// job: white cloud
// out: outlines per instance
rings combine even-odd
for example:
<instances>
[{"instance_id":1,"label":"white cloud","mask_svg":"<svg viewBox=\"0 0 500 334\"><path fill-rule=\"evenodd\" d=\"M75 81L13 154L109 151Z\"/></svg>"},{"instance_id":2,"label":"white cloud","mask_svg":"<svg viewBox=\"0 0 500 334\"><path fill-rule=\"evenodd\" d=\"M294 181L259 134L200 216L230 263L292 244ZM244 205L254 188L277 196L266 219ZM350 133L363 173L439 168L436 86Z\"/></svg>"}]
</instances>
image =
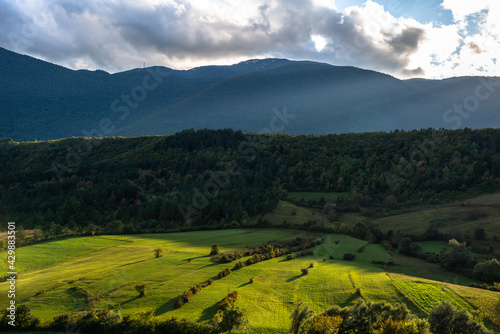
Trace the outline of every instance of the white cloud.
<instances>
[{"instance_id":1,"label":"white cloud","mask_svg":"<svg viewBox=\"0 0 500 334\"><path fill-rule=\"evenodd\" d=\"M320 52L326 47L328 43L327 39L320 35L312 35L311 38L315 45L315 49L319 52Z\"/></svg>"},{"instance_id":2,"label":"white cloud","mask_svg":"<svg viewBox=\"0 0 500 334\"><path fill-rule=\"evenodd\" d=\"M186 68L209 64L225 64L258 57L281 57L322 61L337 65L350 65L377 70L401 77L419 75L430 77L446 77L460 75L500 75L500 69L493 61L500 53L500 1L482 0L443 0L441 7L452 10L454 22L449 25L422 24L412 19L392 14L375 0L368 0L363 5L350 7L343 12L337 12L334 0L149 0L139 2L130 0L72 2L64 0L56 0L50 3L40 0L26 0L7 2L0 1L0 29L4 34L0 35L0 45L14 51L25 52L73 68L100 68L113 72L138 67L145 61L147 65L161 65L177 68ZM12 44L12 34L21 38L22 43Z\"/></svg>"}]
</instances>

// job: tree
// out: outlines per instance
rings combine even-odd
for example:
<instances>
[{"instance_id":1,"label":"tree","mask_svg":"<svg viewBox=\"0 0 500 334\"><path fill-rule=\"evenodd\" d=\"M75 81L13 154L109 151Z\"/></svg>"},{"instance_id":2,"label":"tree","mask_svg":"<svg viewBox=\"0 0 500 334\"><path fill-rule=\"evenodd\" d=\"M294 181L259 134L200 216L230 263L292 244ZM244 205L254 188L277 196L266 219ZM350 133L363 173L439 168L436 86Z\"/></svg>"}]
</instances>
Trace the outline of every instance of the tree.
<instances>
[{"instance_id":1,"label":"tree","mask_svg":"<svg viewBox=\"0 0 500 334\"><path fill-rule=\"evenodd\" d=\"M268 245L266 249L266 252L269 256L270 257L272 258L276 256L275 255L274 249L272 245Z\"/></svg>"},{"instance_id":2,"label":"tree","mask_svg":"<svg viewBox=\"0 0 500 334\"><path fill-rule=\"evenodd\" d=\"M155 251L154 252L155 258L158 258L162 256L162 254L163 250L161 248L157 248L153 250Z\"/></svg>"},{"instance_id":3,"label":"tree","mask_svg":"<svg viewBox=\"0 0 500 334\"><path fill-rule=\"evenodd\" d=\"M474 278L475 278L483 282L490 283L496 282L500 281L500 263L495 259L491 259L491 260L484 262L479 263L474 266L473 271Z\"/></svg>"},{"instance_id":4,"label":"tree","mask_svg":"<svg viewBox=\"0 0 500 334\"><path fill-rule=\"evenodd\" d=\"M16 330L26 331L31 330L37 330L40 324L40 320L35 316L31 314L31 309L26 305L19 305L16 310L15 325ZM12 326L7 323L12 320L7 316L10 314L8 310L2 312L0 316L0 331L4 332L12 331Z\"/></svg>"},{"instance_id":5,"label":"tree","mask_svg":"<svg viewBox=\"0 0 500 334\"><path fill-rule=\"evenodd\" d=\"M136 291L139 293L139 297L143 297L147 294L146 293L147 284L137 284L135 287Z\"/></svg>"},{"instance_id":6,"label":"tree","mask_svg":"<svg viewBox=\"0 0 500 334\"><path fill-rule=\"evenodd\" d=\"M40 229L36 229L34 232L33 239L36 240L34 241L39 240L43 238L43 233Z\"/></svg>"},{"instance_id":7,"label":"tree","mask_svg":"<svg viewBox=\"0 0 500 334\"><path fill-rule=\"evenodd\" d=\"M409 256L414 256L418 254L422 249L420 245L417 243L413 242L411 238L407 237L402 239L399 243L399 250L400 254L403 254Z\"/></svg>"},{"instance_id":8,"label":"tree","mask_svg":"<svg viewBox=\"0 0 500 334\"><path fill-rule=\"evenodd\" d=\"M491 333L483 325L475 323L468 311L462 310L458 310L451 304L447 301L443 301L441 304L432 309L429 315L428 320L430 324L431 333L444 333L477 334L484 334Z\"/></svg>"},{"instance_id":9,"label":"tree","mask_svg":"<svg viewBox=\"0 0 500 334\"><path fill-rule=\"evenodd\" d=\"M486 236L486 232L485 232L484 228L479 228L479 227L474 230L474 235L476 240L484 240Z\"/></svg>"},{"instance_id":10,"label":"tree","mask_svg":"<svg viewBox=\"0 0 500 334\"><path fill-rule=\"evenodd\" d=\"M470 269L474 266L476 261L470 252L469 248L462 244L454 247L451 251L441 254L441 266L448 270L456 272L461 272L464 270Z\"/></svg>"},{"instance_id":11,"label":"tree","mask_svg":"<svg viewBox=\"0 0 500 334\"><path fill-rule=\"evenodd\" d=\"M302 301L295 304L295 308L290 317L292 321L291 326L288 333L291 334L298 334L301 327L305 324L315 316L315 312L308 306L304 306Z\"/></svg>"},{"instance_id":12,"label":"tree","mask_svg":"<svg viewBox=\"0 0 500 334\"><path fill-rule=\"evenodd\" d=\"M217 327L218 331L222 333L246 333L247 331L248 322L246 318L245 313L239 307L234 307L228 310L223 313L222 318Z\"/></svg>"},{"instance_id":13,"label":"tree","mask_svg":"<svg viewBox=\"0 0 500 334\"><path fill-rule=\"evenodd\" d=\"M309 322L304 326L304 332L308 334L339 334L340 326L343 320L343 318L339 316L333 316L319 315L321 316L316 316Z\"/></svg>"},{"instance_id":14,"label":"tree","mask_svg":"<svg viewBox=\"0 0 500 334\"><path fill-rule=\"evenodd\" d=\"M20 244L24 243L24 242L26 238L26 233L23 227L22 226L18 228L15 235L16 235L16 239Z\"/></svg>"},{"instance_id":15,"label":"tree","mask_svg":"<svg viewBox=\"0 0 500 334\"><path fill-rule=\"evenodd\" d=\"M210 255L216 255L220 254L220 252L219 245L213 245L211 249Z\"/></svg>"},{"instance_id":16,"label":"tree","mask_svg":"<svg viewBox=\"0 0 500 334\"><path fill-rule=\"evenodd\" d=\"M95 224L91 223L85 228L85 230L86 234L90 235L94 235L97 232L98 228Z\"/></svg>"}]
</instances>

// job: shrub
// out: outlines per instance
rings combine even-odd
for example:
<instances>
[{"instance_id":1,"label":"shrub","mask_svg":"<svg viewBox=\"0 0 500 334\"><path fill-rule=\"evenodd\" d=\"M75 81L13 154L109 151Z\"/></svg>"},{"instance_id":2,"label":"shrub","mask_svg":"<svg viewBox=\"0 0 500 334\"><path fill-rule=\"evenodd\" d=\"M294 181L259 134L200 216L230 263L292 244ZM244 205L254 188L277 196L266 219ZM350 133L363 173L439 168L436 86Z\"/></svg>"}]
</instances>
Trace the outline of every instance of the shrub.
<instances>
[{"instance_id":1,"label":"shrub","mask_svg":"<svg viewBox=\"0 0 500 334\"><path fill-rule=\"evenodd\" d=\"M392 251L393 249L391 242L387 240L384 240L381 244L381 245L384 249L388 251Z\"/></svg>"},{"instance_id":2,"label":"shrub","mask_svg":"<svg viewBox=\"0 0 500 334\"><path fill-rule=\"evenodd\" d=\"M147 285L145 284L137 284L135 287L135 288L139 294L139 297L142 297L146 295L146 291Z\"/></svg>"},{"instance_id":3,"label":"shrub","mask_svg":"<svg viewBox=\"0 0 500 334\"><path fill-rule=\"evenodd\" d=\"M236 263L232 270L233 271L240 269L246 266L245 265L245 264L240 261L241 262Z\"/></svg>"},{"instance_id":4,"label":"shrub","mask_svg":"<svg viewBox=\"0 0 500 334\"><path fill-rule=\"evenodd\" d=\"M155 258L158 258L162 256L162 254L163 250L161 248L157 248L153 250L155 251L154 252Z\"/></svg>"},{"instance_id":5,"label":"shrub","mask_svg":"<svg viewBox=\"0 0 500 334\"><path fill-rule=\"evenodd\" d=\"M218 273L218 277L221 278L228 276L231 272L227 267L225 270Z\"/></svg>"},{"instance_id":6,"label":"shrub","mask_svg":"<svg viewBox=\"0 0 500 334\"><path fill-rule=\"evenodd\" d=\"M193 295L194 295L202 289L201 285L199 284L197 285L190 288L190 289Z\"/></svg>"},{"instance_id":7,"label":"shrub","mask_svg":"<svg viewBox=\"0 0 500 334\"><path fill-rule=\"evenodd\" d=\"M250 283L254 283L254 279L252 276L250 279Z\"/></svg>"},{"instance_id":8,"label":"shrub","mask_svg":"<svg viewBox=\"0 0 500 334\"><path fill-rule=\"evenodd\" d=\"M238 298L238 293L239 292L235 291L231 293L230 293L225 297L223 299L219 304L218 306L218 310L223 312L228 310L232 308Z\"/></svg>"},{"instance_id":9,"label":"shrub","mask_svg":"<svg viewBox=\"0 0 500 334\"><path fill-rule=\"evenodd\" d=\"M334 260L333 255L331 255L329 256L330 260L333 260L333 258Z\"/></svg>"},{"instance_id":10,"label":"shrub","mask_svg":"<svg viewBox=\"0 0 500 334\"><path fill-rule=\"evenodd\" d=\"M290 253L292 254L288 254L286 259L289 260L291 260L297 258L297 255L294 253Z\"/></svg>"},{"instance_id":11,"label":"shrub","mask_svg":"<svg viewBox=\"0 0 500 334\"><path fill-rule=\"evenodd\" d=\"M0 315L0 332L11 332L13 327L17 330L36 330L40 325L40 320L35 316L31 314L31 309L26 305L19 305L16 310L15 328L7 323L12 320L8 316L10 311L4 310Z\"/></svg>"},{"instance_id":12,"label":"shrub","mask_svg":"<svg viewBox=\"0 0 500 334\"><path fill-rule=\"evenodd\" d=\"M306 268L302 268L301 271L303 275L307 275L309 272L310 271Z\"/></svg>"},{"instance_id":13,"label":"shrub","mask_svg":"<svg viewBox=\"0 0 500 334\"><path fill-rule=\"evenodd\" d=\"M174 306L175 308L179 308L183 306L188 300L185 300L182 295L177 296L174 300Z\"/></svg>"},{"instance_id":14,"label":"shrub","mask_svg":"<svg viewBox=\"0 0 500 334\"><path fill-rule=\"evenodd\" d=\"M313 268L314 266L314 264L312 263L310 263L309 268Z\"/></svg>"},{"instance_id":15,"label":"shrub","mask_svg":"<svg viewBox=\"0 0 500 334\"><path fill-rule=\"evenodd\" d=\"M351 253L345 253L343 256L343 260L347 261L351 261L355 260L356 256L355 254Z\"/></svg>"},{"instance_id":16,"label":"shrub","mask_svg":"<svg viewBox=\"0 0 500 334\"><path fill-rule=\"evenodd\" d=\"M206 281L207 285L211 285L214 281L213 279L209 279Z\"/></svg>"},{"instance_id":17,"label":"shrub","mask_svg":"<svg viewBox=\"0 0 500 334\"><path fill-rule=\"evenodd\" d=\"M211 249L210 255L216 255L220 254L220 252L219 245L213 245Z\"/></svg>"},{"instance_id":18,"label":"shrub","mask_svg":"<svg viewBox=\"0 0 500 334\"><path fill-rule=\"evenodd\" d=\"M474 266L473 271L474 278L479 280L483 282L491 283L500 281L500 263L495 259L491 259L491 260L484 262L479 263Z\"/></svg>"},{"instance_id":19,"label":"shrub","mask_svg":"<svg viewBox=\"0 0 500 334\"><path fill-rule=\"evenodd\" d=\"M458 310L448 302L445 301L431 310L428 319L430 324L430 328L433 333L462 333L466 334L468 333L481 334L492 333L485 329L484 326L475 322L470 314L465 310Z\"/></svg>"},{"instance_id":20,"label":"shrub","mask_svg":"<svg viewBox=\"0 0 500 334\"><path fill-rule=\"evenodd\" d=\"M326 260L326 257L323 257L323 262L326 262L327 258Z\"/></svg>"}]
</instances>

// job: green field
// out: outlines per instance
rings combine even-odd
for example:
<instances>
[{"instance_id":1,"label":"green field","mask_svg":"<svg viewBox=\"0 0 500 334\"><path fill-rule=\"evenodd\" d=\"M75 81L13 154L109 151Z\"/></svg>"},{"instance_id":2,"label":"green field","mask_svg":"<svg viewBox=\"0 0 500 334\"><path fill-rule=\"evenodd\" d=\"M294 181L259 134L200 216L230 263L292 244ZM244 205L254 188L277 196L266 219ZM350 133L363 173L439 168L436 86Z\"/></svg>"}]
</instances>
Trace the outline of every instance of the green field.
<instances>
[{"instance_id":1,"label":"green field","mask_svg":"<svg viewBox=\"0 0 500 334\"><path fill-rule=\"evenodd\" d=\"M97 306L120 309L123 315L132 314L149 309L161 320L174 316L199 321L209 321L215 314L218 302L235 289L239 294L237 305L245 310L253 333L284 333L289 326L289 318L294 302L302 300L318 313L336 305L345 306L354 304L360 298L369 301L405 302L414 313L424 315L441 300L448 300L457 306L471 310L485 308L485 301L492 302L499 295L489 291L474 289L453 284L468 284L464 279L444 283L411 276L412 263L408 263L406 258L396 258L397 265L389 267L388 273L379 265L371 264L372 260L387 261L391 256L379 245L369 245L361 254L355 251L367 242L342 235L325 235L326 244L315 246L314 255L287 261L283 256L245 267L222 279L216 279L217 273L234 264L219 264L212 262L208 255L211 245L220 244L221 250L226 251L270 241L306 236L306 232L281 229L241 229L237 230L206 231L166 234L152 234L121 236L116 240L93 237L85 237L46 242L19 249L18 266L24 269L17 283L17 302L29 305L37 316L46 321L59 314L78 310L85 306L85 296L71 287L79 286L93 296L100 296ZM209 278L215 279L213 284L204 288L180 309L174 309L173 299L184 291ZM148 286L146 297L139 298L134 285L145 282ZM7 283L0 283L0 305L5 305L6 299ZM357 260L350 262L340 260L345 252L357 253ZM438 275L443 274L437 265L427 264L427 274L435 271ZM160 246L164 251L164 256L155 260L152 250ZM307 276L302 275L299 269L307 267L314 263ZM248 283L251 277L255 277L255 283ZM354 293L358 287L362 295ZM57 246L57 255L51 252ZM100 246L88 247L89 243Z\"/></svg>"},{"instance_id":2,"label":"green field","mask_svg":"<svg viewBox=\"0 0 500 334\"><path fill-rule=\"evenodd\" d=\"M270 213L264 214L259 216L270 221L272 225L281 225L285 221L291 224L302 225L306 222L312 220L316 220L319 224L323 224L326 226L332 226L333 224L329 222L326 216L317 210L315 209L298 206L289 202L285 201L279 201L277 207ZM250 222L256 222L258 219L258 217L254 217Z\"/></svg>"},{"instance_id":3,"label":"green field","mask_svg":"<svg viewBox=\"0 0 500 334\"><path fill-rule=\"evenodd\" d=\"M465 236L473 237L475 228L480 227L485 229L487 239L491 239L494 235L500 238L500 193L492 194L482 195L474 198L445 205L441 205L419 211L395 215L373 220L373 224L384 230L388 230L401 231L405 233L416 234L422 234L429 227L431 223L437 226L442 233L452 233L460 230Z\"/></svg>"}]
</instances>

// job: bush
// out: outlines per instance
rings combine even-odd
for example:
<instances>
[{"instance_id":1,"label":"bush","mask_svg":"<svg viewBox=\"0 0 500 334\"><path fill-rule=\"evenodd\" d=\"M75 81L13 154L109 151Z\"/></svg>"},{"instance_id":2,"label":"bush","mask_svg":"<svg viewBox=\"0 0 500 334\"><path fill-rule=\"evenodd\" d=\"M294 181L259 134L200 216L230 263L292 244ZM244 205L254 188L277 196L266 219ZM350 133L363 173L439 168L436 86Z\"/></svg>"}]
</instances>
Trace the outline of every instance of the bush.
<instances>
[{"instance_id":1,"label":"bush","mask_svg":"<svg viewBox=\"0 0 500 334\"><path fill-rule=\"evenodd\" d=\"M252 276L250 279L250 283L254 283L254 279Z\"/></svg>"},{"instance_id":2,"label":"bush","mask_svg":"<svg viewBox=\"0 0 500 334\"><path fill-rule=\"evenodd\" d=\"M303 275L307 275L309 272L310 271L306 268L302 268L301 271Z\"/></svg>"},{"instance_id":3,"label":"bush","mask_svg":"<svg viewBox=\"0 0 500 334\"><path fill-rule=\"evenodd\" d=\"M201 291L202 288L200 284L197 285L190 288L190 289L193 295L194 295L200 291Z\"/></svg>"},{"instance_id":4,"label":"bush","mask_svg":"<svg viewBox=\"0 0 500 334\"><path fill-rule=\"evenodd\" d=\"M351 253L345 253L343 256L343 260L347 261L351 261L355 260L356 256L355 254Z\"/></svg>"},{"instance_id":5,"label":"bush","mask_svg":"<svg viewBox=\"0 0 500 334\"><path fill-rule=\"evenodd\" d=\"M245 264L240 261L241 262L236 263L232 270L233 271L240 269L246 266L245 265Z\"/></svg>"},{"instance_id":6,"label":"bush","mask_svg":"<svg viewBox=\"0 0 500 334\"><path fill-rule=\"evenodd\" d=\"M218 273L218 277L221 278L228 276L231 272L227 267L225 270Z\"/></svg>"},{"instance_id":7,"label":"bush","mask_svg":"<svg viewBox=\"0 0 500 334\"><path fill-rule=\"evenodd\" d=\"M335 258L331 255L329 256L330 260L333 260Z\"/></svg>"},{"instance_id":8,"label":"bush","mask_svg":"<svg viewBox=\"0 0 500 334\"><path fill-rule=\"evenodd\" d=\"M486 334L491 332L485 329L484 326L475 322L470 314L465 310L458 310L448 302L445 301L431 310L428 319L430 324L430 328L433 333L450 333L473 334Z\"/></svg>"},{"instance_id":9,"label":"bush","mask_svg":"<svg viewBox=\"0 0 500 334\"><path fill-rule=\"evenodd\" d=\"M139 297L144 297L146 295L146 291L147 285L145 284L137 284L135 287L136 291L139 293Z\"/></svg>"},{"instance_id":10,"label":"bush","mask_svg":"<svg viewBox=\"0 0 500 334\"><path fill-rule=\"evenodd\" d=\"M210 252L210 255L216 255L220 254L220 252L219 245L213 245Z\"/></svg>"},{"instance_id":11,"label":"bush","mask_svg":"<svg viewBox=\"0 0 500 334\"><path fill-rule=\"evenodd\" d=\"M11 331L15 328L17 330L36 330L40 325L40 320L35 316L31 314L31 309L26 305L19 305L16 310L15 327L13 327L7 323L13 319L8 318L9 311L5 309L2 313L0 317L0 331L3 332Z\"/></svg>"},{"instance_id":12,"label":"bush","mask_svg":"<svg viewBox=\"0 0 500 334\"><path fill-rule=\"evenodd\" d=\"M162 256L162 254L163 250L160 248L156 248L158 249L154 249L154 252L155 258L158 258Z\"/></svg>"},{"instance_id":13,"label":"bush","mask_svg":"<svg viewBox=\"0 0 500 334\"><path fill-rule=\"evenodd\" d=\"M393 249L391 242L387 240L384 240L381 244L382 247L387 251L392 251Z\"/></svg>"},{"instance_id":14,"label":"bush","mask_svg":"<svg viewBox=\"0 0 500 334\"><path fill-rule=\"evenodd\" d=\"M238 293L239 292L235 291L231 293L230 293L225 297L223 299L219 304L218 307L218 311L222 311L223 312L228 310L232 308L238 298Z\"/></svg>"},{"instance_id":15,"label":"bush","mask_svg":"<svg viewBox=\"0 0 500 334\"><path fill-rule=\"evenodd\" d=\"M310 263L309 268L313 268L314 266L314 264L312 263Z\"/></svg>"},{"instance_id":16,"label":"bush","mask_svg":"<svg viewBox=\"0 0 500 334\"><path fill-rule=\"evenodd\" d=\"M291 260L297 258L297 255L294 253L290 253L292 254L288 254L286 259L289 260Z\"/></svg>"},{"instance_id":17,"label":"bush","mask_svg":"<svg viewBox=\"0 0 500 334\"><path fill-rule=\"evenodd\" d=\"M211 285L214 281L213 279L209 279L206 281L207 285Z\"/></svg>"},{"instance_id":18,"label":"bush","mask_svg":"<svg viewBox=\"0 0 500 334\"><path fill-rule=\"evenodd\" d=\"M500 281L500 263L495 259L491 259L491 260L484 262L479 263L474 266L473 270L473 274L474 278L483 282L489 283L498 282Z\"/></svg>"}]
</instances>

